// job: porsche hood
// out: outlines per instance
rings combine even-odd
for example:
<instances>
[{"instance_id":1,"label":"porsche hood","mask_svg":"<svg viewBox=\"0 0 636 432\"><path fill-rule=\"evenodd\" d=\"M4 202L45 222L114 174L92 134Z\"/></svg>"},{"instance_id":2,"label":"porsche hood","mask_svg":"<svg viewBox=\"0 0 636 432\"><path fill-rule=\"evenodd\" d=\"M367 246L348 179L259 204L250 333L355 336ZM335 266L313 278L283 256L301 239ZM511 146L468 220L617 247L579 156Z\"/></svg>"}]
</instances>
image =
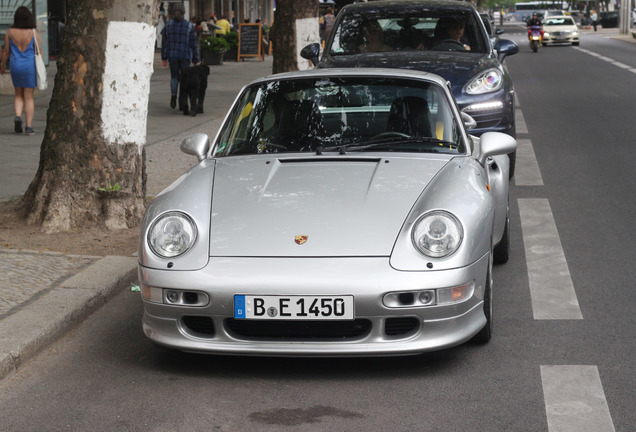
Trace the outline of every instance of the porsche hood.
<instances>
[{"instance_id":1,"label":"porsche hood","mask_svg":"<svg viewBox=\"0 0 636 432\"><path fill-rule=\"evenodd\" d=\"M450 158L437 155L418 157L334 157L320 156L289 158L224 158L217 161L213 189L210 234L210 256L270 257L335 256L389 256L403 223L417 199L430 181L448 162Z\"/></svg>"}]
</instances>

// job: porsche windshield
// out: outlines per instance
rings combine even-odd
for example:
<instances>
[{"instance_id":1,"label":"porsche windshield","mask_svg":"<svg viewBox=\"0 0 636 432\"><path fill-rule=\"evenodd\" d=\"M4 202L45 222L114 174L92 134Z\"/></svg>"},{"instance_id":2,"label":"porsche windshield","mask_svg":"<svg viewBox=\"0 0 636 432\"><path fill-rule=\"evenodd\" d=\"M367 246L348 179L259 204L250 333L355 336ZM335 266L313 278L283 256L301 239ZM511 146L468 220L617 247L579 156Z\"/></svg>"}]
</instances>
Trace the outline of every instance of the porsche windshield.
<instances>
[{"instance_id":1,"label":"porsche windshield","mask_svg":"<svg viewBox=\"0 0 636 432\"><path fill-rule=\"evenodd\" d=\"M435 84L421 81L392 78L331 77L327 78L311 78L270 81L249 87L240 96L221 132L215 155L222 156L245 154L319 151L393 151L462 154L465 150L460 130L444 90Z\"/></svg>"}]
</instances>

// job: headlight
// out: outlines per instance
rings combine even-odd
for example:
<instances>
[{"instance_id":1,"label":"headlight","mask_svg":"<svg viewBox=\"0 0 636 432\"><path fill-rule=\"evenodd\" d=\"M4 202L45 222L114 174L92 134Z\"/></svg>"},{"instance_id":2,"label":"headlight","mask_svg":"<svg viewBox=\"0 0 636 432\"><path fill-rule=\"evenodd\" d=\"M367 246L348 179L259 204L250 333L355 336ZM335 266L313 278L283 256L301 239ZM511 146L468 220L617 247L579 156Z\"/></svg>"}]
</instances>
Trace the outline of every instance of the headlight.
<instances>
[{"instance_id":1,"label":"headlight","mask_svg":"<svg viewBox=\"0 0 636 432\"><path fill-rule=\"evenodd\" d=\"M168 258L180 256L189 250L195 242L197 235L196 225L188 215L180 212L167 212L154 221L149 230L147 238L148 243L152 251L157 255L164 258Z\"/></svg>"},{"instance_id":2,"label":"headlight","mask_svg":"<svg viewBox=\"0 0 636 432\"><path fill-rule=\"evenodd\" d=\"M414 245L421 253L430 257L444 257L450 255L456 251L461 243L463 236L463 229L460 223L456 217L449 213L444 211L433 211L422 216L414 225L412 232L412 240Z\"/></svg>"},{"instance_id":3,"label":"headlight","mask_svg":"<svg viewBox=\"0 0 636 432\"><path fill-rule=\"evenodd\" d=\"M482 94L496 91L502 87L504 81L502 73L496 69L490 69L480 74L467 83L464 90L467 94Z\"/></svg>"},{"instance_id":4,"label":"headlight","mask_svg":"<svg viewBox=\"0 0 636 432\"><path fill-rule=\"evenodd\" d=\"M548 32L544 32L544 38L547 37L551 36L550 35L550 33Z\"/></svg>"}]
</instances>

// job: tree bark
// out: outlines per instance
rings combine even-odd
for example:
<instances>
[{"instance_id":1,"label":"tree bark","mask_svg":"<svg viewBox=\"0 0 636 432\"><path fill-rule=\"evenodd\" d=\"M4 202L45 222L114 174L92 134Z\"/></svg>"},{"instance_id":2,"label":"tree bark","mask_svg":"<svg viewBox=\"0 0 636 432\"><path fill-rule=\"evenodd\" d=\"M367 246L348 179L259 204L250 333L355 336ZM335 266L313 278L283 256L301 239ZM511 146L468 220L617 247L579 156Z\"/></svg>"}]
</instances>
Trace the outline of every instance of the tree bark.
<instances>
[{"instance_id":1,"label":"tree bark","mask_svg":"<svg viewBox=\"0 0 636 432\"><path fill-rule=\"evenodd\" d=\"M136 227L143 216L146 187L145 156L144 150L150 78L153 68L155 31L158 15L159 0L69 0L68 15L61 55L58 59L54 88L47 114L47 124L41 148L39 170L22 199L21 209L29 224L38 225L46 232L66 231L77 227L103 225L109 228Z\"/></svg>"},{"instance_id":2,"label":"tree bark","mask_svg":"<svg viewBox=\"0 0 636 432\"><path fill-rule=\"evenodd\" d=\"M318 33L318 0L277 0L274 20L270 32L270 36L273 46L273 73L277 73L298 70L298 42L297 21L307 18L316 18L315 27L316 36Z\"/></svg>"}]
</instances>

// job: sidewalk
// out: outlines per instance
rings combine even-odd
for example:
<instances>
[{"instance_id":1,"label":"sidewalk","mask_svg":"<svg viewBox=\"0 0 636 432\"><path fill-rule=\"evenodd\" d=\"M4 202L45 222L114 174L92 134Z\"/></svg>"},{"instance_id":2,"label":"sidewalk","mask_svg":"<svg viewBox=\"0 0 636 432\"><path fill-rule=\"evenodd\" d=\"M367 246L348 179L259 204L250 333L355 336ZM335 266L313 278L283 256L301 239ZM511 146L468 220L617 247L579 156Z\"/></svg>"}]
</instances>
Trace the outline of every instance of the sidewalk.
<instances>
[{"instance_id":1,"label":"sidewalk","mask_svg":"<svg viewBox=\"0 0 636 432\"><path fill-rule=\"evenodd\" d=\"M0 379L8 375L36 353L79 323L114 295L130 287L137 277L137 259L131 255L126 257L113 256L101 257L70 255L46 252L6 249L0 248L0 261L4 270L0 275ZM183 154L178 147L183 137L195 132L202 132L214 137L229 107L243 85L258 77L270 74L272 69L272 57L267 55L265 61L248 60L240 63L226 62L220 66L211 66L203 114L194 117L182 115L179 111L170 109L169 70L161 67L160 57L156 56L153 75L151 79L146 141L147 196L156 195L196 162L196 158ZM13 132L13 90L0 91L0 137L2 148L0 163L0 201L15 199L23 194L34 177L38 168L40 147L46 125L46 115L52 92L57 65L52 61L47 68L49 75L49 88L43 92L36 89L34 128L36 136L18 135Z\"/></svg>"}]
</instances>

